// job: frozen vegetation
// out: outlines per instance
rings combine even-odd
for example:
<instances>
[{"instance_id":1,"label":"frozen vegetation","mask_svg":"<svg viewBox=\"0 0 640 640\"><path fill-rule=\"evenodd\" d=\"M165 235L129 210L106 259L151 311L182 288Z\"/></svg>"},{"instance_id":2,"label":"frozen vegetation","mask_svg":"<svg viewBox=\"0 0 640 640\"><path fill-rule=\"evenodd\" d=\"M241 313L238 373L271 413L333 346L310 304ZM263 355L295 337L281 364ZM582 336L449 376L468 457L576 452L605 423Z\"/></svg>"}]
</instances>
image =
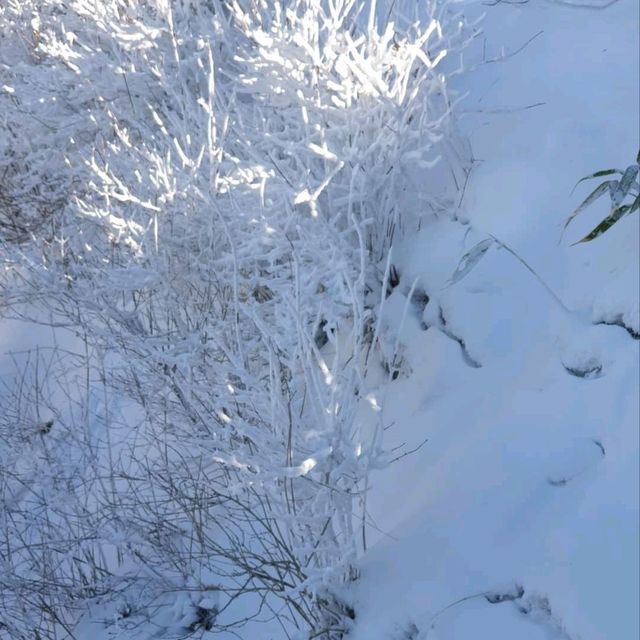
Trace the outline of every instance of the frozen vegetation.
<instances>
[{"instance_id":1,"label":"frozen vegetation","mask_svg":"<svg viewBox=\"0 0 640 640\"><path fill-rule=\"evenodd\" d=\"M0 640L137 640L195 638L230 640L633 640L639 635L638 472L640 289L638 186L639 15L635 0L570 0L481 3L459 0L3 0L0 17Z\"/></svg>"}]
</instances>

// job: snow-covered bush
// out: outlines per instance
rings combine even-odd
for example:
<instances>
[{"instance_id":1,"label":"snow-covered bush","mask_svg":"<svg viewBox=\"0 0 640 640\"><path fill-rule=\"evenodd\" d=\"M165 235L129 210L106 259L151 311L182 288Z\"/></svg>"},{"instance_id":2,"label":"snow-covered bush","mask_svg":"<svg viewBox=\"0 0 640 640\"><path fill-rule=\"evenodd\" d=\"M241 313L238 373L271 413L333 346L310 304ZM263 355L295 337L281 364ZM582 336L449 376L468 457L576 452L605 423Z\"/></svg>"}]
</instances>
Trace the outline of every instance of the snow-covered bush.
<instances>
[{"instance_id":1,"label":"snow-covered bush","mask_svg":"<svg viewBox=\"0 0 640 640\"><path fill-rule=\"evenodd\" d=\"M46 568L2 546L3 571L13 575L0 589L45 594L48 582L56 584L56 598L39 603L37 631L45 639L77 620L77 600L128 593L127 615L118 624L137 627L150 610L171 608L182 593L192 605L166 622L165 634L240 627L255 616L269 613L287 629L327 638L342 635L351 610L339 597L339 585L354 578L366 474L380 459L379 439L361 434L355 418L359 398L366 392L367 354L376 342L376 306L383 297L394 235L412 228L429 193L416 187L415 170L427 173L438 159L451 126L451 103L440 61L462 49L473 34L449 0L430 0L420 7L422 20L409 21L395 4L341 0L7 0L0 9L0 176L0 229L3 309L25 303L77 332L86 347L87 386L78 392L87 408L78 428L96 433L95 440L76 438L93 461L65 504L61 497L32 516L33 532L55 525L68 544ZM80 590L67 577L90 529L99 555ZM3 616L12 619L8 637L33 638L35 618L5 594ZM118 403L123 398L137 406L135 427L115 428ZM3 522L10 522L17 507L6 504Z\"/></svg>"}]
</instances>

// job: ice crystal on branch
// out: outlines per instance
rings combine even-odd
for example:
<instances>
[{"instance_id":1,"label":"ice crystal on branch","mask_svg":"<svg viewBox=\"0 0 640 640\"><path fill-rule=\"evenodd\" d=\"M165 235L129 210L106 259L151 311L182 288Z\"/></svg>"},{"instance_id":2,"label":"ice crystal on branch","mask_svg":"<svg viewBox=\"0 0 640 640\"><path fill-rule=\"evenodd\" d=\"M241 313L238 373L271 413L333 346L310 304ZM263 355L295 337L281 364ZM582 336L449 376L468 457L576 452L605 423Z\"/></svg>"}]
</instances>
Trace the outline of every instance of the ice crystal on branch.
<instances>
[{"instance_id":1,"label":"ice crystal on branch","mask_svg":"<svg viewBox=\"0 0 640 640\"><path fill-rule=\"evenodd\" d=\"M96 583L80 594L65 587L69 562L58 563L57 606L43 611L42 638L69 621L65 601L127 587L149 606L167 605L174 593L217 591L215 607L198 606L184 618L204 628L237 628L267 607L287 626L338 637L350 615L334 587L353 578L366 476L380 454L378 439L360 433L355 410L367 384L367 355L375 339L376 306L386 287L380 275L394 238L416 224L417 208L430 194L415 192L414 170L427 173L444 151L439 142L450 133L451 105L441 61L461 50L473 34L447 0L425 3L422 21L411 22L392 2L381 5L350 0L238 1L145 0L37 0L7 3L0 10L0 106L5 134L0 141L0 236L4 256L3 293L7 301L29 301L82 335L105 396L135 403L143 418L116 444L103 434L89 473L111 480L80 485L71 504L100 516L104 548L115 546L118 562L101 563ZM43 589L48 578L25 570L18 553L0 588L20 592ZM45 516L33 515L34 545L61 516L53 505ZM29 617L12 610L16 638L28 628ZM105 434L111 429L107 401L100 410ZM82 534L67 533L79 545Z\"/></svg>"}]
</instances>

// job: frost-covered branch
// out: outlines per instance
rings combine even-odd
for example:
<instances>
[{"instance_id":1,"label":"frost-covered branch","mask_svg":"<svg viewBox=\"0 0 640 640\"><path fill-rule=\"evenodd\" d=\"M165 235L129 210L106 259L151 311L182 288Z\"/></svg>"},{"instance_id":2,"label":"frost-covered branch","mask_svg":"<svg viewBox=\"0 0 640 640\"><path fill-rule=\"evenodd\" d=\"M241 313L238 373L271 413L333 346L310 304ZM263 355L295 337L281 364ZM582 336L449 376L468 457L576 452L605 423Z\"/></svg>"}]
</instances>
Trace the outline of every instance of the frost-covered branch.
<instances>
[{"instance_id":1,"label":"frost-covered branch","mask_svg":"<svg viewBox=\"0 0 640 640\"><path fill-rule=\"evenodd\" d=\"M69 601L42 604L41 637L53 637L63 623L59 611L94 592L138 590L139 610L169 605L173 593L190 593L191 613L170 623L182 628L236 628L263 610L277 611L285 627L336 638L349 616L334 587L355 576L357 511L368 471L380 455L378 440L361 433L355 414L367 383L367 352L371 345L386 258L395 237L414 227L429 193L415 189L415 169L426 175L444 151L440 142L450 134L451 104L440 62L474 36L447 0L426 2L421 22L403 17L393 2L368 13L369 4L350 0L239 1L11 0L0 9L0 106L5 134L0 140L0 239L3 255L2 298L5 309L26 301L82 335L89 353L83 364L94 376L80 395L88 407L97 387L104 396L98 412L84 415L99 432L91 465L69 500L84 501L88 522L76 531L45 498L42 507L74 544L91 529L105 561L89 560L91 589L77 593L52 566L31 576L15 573L22 593L45 593L50 574ZM135 427L114 437L112 404L126 398L136 409ZM10 602L14 637L29 637L29 613Z\"/></svg>"}]
</instances>

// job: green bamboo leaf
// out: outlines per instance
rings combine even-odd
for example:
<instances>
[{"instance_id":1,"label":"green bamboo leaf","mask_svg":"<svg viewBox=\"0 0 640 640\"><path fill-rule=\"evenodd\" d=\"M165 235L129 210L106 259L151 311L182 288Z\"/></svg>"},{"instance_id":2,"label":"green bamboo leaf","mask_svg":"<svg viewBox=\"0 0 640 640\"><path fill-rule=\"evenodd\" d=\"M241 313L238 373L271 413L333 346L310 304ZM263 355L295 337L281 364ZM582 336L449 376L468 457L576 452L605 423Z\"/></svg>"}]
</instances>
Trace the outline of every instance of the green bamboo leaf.
<instances>
[{"instance_id":1,"label":"green bamboo leaf","mask_svg":"<svg viewBox=\"0 0 640 640\"><path fill-rule=\"evenodd\" d=\"M565 222L561 235L561 240L566 229L573 219L588 206L599 198L610 189L611 194L618 185L618 181L612 180L603 182L595 188L579 206L572 213Z\"/></svg>"},{"instance_id":2,"label":"green bamboo leaf","mask_svg":"<svg viewBox=\"0 0 640 640\"><path fill-rule=\"evenodd\" d=\"M601 170L580 179L573 188L571 193L573 194L578 185L587 180L594 178L623 173L621 169L608 169L606 170Z\"/></svg>"},{"instance_id":3,"label":"green bamboo leaf","mask_svg":"<svg viewBox=\"0 0 640 640\"><path fill-rule=\"evenodd\" d=\"M630 212L632 205L624 205L613 210L611 214L604 219L588 234L580 240L572 245L581 243L590 242L604 233L609 229L626 214Z\"/></svg>"},{"instance_id":4,"label":"green bamboo leaf","mask_svg":"<svg viewBox=\"0 0 640 640\"><path fill-rule=\"evenodd\" d=\"M634 182L640 168L638 164L635 164L628 167L625 171L617 186L611 196L611 203L613 208L617 208L622 202L628 193Z\"/></svg>"},{"instance_id":5,"label":"green bamboo leaf","mask_svg":"<svg viewBox=\"0 0 640 640\"><path fill-rule=\"evenodd\" d=\"M467 275L479 261L493 244L493 239L486 239L476 244L470 251L469 251L463 255L454 273L447 284L449 286L457 282Z\"/></svg>"},{"instance_id":6,"label":"green bamboo leaf","mask_svg":"<svg viewBox=\"0 0 640 640\"><path fill-rule=\"evenodd\" d=\"M636 158L636 163L640 165L640 151L639 149L638 154Z\"/></svg>"}]
</instances>

